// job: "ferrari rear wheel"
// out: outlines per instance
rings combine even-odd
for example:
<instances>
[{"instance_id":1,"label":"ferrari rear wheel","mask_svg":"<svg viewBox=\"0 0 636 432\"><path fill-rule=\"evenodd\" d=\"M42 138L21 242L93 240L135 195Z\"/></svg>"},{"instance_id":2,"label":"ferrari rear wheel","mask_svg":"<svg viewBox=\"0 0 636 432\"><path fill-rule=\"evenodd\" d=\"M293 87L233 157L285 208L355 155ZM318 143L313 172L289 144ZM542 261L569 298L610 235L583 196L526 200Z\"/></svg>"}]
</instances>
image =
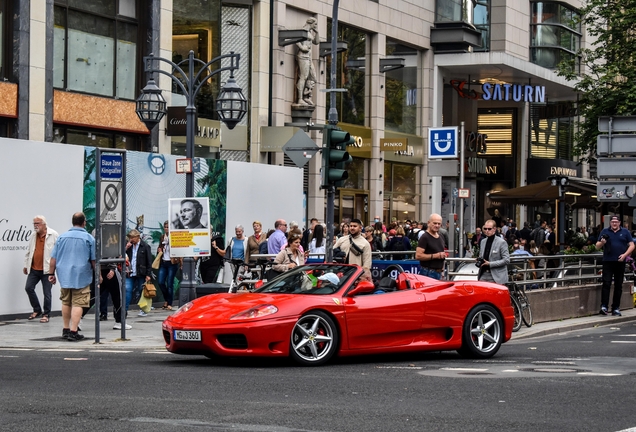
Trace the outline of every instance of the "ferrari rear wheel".
<instances>
[{"instance_id":1,"label":"ferrari rear wheel","mask_svg":"<svg viewBox=\"0 0 636 432\"><path fill-rule=\"evenodd\" d=\"M503 327L503 323L499 313L492 306L486 305L478 305L469 313L463 326L462 339L462 347L459 351L463 356L483 359L492 357L500 348L504 336Z\"/></svg>"},{"instance_id":2,"label":"ferrari rear wheel","mask_svg":"<svg viewBox=\"0 0 636 432\"><path fill-rule=\"evenodd\" d=\"M290 343L290 352L293 359L300 364L310 366L317 366L326 363L336 352L338 345L338 331L334 322L330 316L323 312L319 311L313 311L302 316L296 323L292 331Z\"/></svg>"}]
</instances>

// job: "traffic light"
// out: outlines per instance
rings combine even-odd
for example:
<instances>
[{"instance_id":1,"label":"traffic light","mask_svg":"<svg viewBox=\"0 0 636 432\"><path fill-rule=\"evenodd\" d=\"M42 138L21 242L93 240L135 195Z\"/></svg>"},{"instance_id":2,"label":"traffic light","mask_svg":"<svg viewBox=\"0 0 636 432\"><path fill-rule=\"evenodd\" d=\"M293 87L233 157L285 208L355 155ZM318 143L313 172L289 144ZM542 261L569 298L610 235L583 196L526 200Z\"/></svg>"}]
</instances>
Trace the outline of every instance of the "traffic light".
<instances>
[{"instance_id":1,"label":"traffic light","mask_svg":"<svg viewBox=\"0 0 636 432\"><path fill-rule=\"evenodd\" d=\"M349 133L342 130L332 125L325 125L323 132L323 150L322 155L323 159L322 176L322 189L332 186L341 187L344 181L348 178L348 174L345 168L346 164L351 163L353 159L346 150L347 146L354 142Z\"/></svg>"}]
</instances>

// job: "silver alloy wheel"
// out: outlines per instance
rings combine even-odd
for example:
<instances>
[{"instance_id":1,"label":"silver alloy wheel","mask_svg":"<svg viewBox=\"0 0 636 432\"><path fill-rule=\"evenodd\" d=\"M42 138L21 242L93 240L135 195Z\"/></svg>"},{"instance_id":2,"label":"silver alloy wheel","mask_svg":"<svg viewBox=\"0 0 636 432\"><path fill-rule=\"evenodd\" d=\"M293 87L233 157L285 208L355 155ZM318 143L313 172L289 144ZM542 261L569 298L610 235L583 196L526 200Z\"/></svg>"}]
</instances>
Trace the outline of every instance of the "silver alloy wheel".
<instances>
[{"instance_id":1,"label":"silver alloy wheel","mask_svg":"<svg viewBox=\"0 0 636 432\"><path fill-rule=\"evenodd\" d=\"M332 324L320 314L309 314L300 318L295 325L291 337L291 348L296 356L308 363L316 363L328 358L333 354L335 334L335 329Z\"/></svg>"},{"instance_id":2,"label":"silver alloy wheel","mask_svg":"<svg viewBox=\"0 0 636 432\"><path fill-rule=\"evenodd\" d=\"M494 313L487 309L480 309L473 317L470 324L470 335L471 341L475 349L482 353L489 353L490 351L498 349L502 335L501 324L498 318Z\"/></svg>"}]
</instances>

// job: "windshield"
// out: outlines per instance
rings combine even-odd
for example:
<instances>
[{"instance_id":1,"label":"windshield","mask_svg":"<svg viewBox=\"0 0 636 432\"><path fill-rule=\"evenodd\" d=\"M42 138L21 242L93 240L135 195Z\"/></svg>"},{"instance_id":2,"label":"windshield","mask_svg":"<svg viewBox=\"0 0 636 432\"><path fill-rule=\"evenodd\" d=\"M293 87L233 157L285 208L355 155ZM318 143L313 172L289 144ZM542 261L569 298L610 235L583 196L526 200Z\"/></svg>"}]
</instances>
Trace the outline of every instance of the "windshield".
<instances>
[{"instance_id":1,"label":"windshield","mask_svg":"<svg viewBox=\"0 0 636 432\"><path fill-rule=\"evenodd\" d=\"M307 294L327 295L337 292L357 271L359 267L346 265L329 265L322 264L318 265L301 266L284 273L272 281L266 284L255 292L264 293Z\"/></svg>"}]
</instances>

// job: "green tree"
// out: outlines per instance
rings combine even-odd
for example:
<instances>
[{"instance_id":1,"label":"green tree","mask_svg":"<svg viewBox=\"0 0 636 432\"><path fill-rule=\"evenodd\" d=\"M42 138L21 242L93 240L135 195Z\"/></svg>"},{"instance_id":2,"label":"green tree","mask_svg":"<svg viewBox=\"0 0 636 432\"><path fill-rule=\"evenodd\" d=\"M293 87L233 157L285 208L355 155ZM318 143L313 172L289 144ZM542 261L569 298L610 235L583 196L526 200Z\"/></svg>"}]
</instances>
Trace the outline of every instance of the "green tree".
<instances>
[{"instance_id":1,"label":"green tree","mask_svg":"<svg viewBox=\"0 0 636 432\"><path fill-rule=\"evenodd\" d=\"M581 118L575 140L574 153L586 161L595 160L599 116L611 116L632 115L636 110L636 68L634 62L636 47L635 31L636 23L636 0L588 0L580 11L582 23L592 41L591 46L579 50L577 59L560 63L557 74L575 82L574 89L581 94L578 106ZM580 58L582 74L579 75L575 64Z\"/></svg>"}]
</instances>

